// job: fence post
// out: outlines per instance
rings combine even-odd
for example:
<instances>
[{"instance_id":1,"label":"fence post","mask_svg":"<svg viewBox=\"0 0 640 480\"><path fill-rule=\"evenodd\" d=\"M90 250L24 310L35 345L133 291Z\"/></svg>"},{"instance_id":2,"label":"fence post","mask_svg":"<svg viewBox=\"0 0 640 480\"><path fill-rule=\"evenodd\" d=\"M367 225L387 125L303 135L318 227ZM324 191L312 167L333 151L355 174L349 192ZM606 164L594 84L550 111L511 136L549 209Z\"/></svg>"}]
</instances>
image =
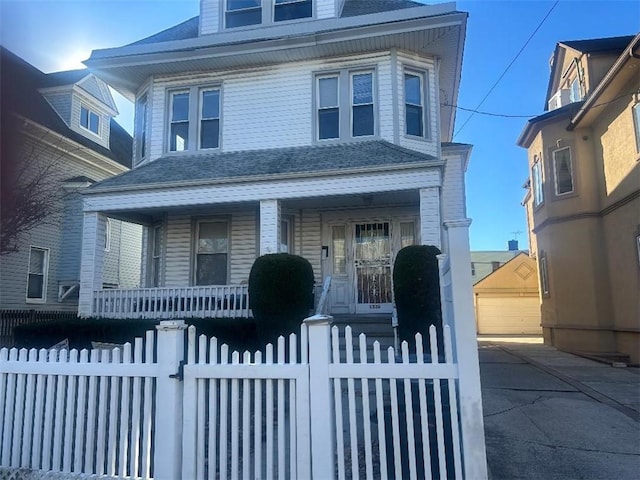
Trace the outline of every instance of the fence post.
<instances>
[{"instance_id":1,"label":"fence post","mask_svg":"<svg viewBox=\"0 0 640 480\"><path fill-rule=\"evenodd\" d=\"M154 472L154 480L173 480L181 477L182 444L182 382L178 375L181 363L184 359L184 332L187 327L183 320L162 321L156 327L158 331L157 350L157 359L158 373L156 389L156 394Z\"/></svg>"},{"instance_id":2,"label":"fence post","mask_svg":"<svg viewBox=\"0 0 640 480\"><path fill-rule=\"evenodd\" d=\"M328 419L333 419L333 402L331 390L331 380L329 376L329 367L331 360L330 326L333 317L325 315L315 315L304 320L308 328L310 392L311 454L312 478L317 479L334 479L335 451L333 428L333 421Z\"/></svg>"},{"instance_id":3,"label":"fence post","mask_svg":"<svg viewBox=\"0 0 640 480\"><path fill-rule=\"evenodd\" d=\"M471 262L468 231L471 219L463 219L444 222L448 231L449 247L449 260L453 316L455 327L455 349L459 372L459 388L460 422L463 454L464 478L487 479L487 468L478 351L470 266Z\"/></svg>"}]
</instances>

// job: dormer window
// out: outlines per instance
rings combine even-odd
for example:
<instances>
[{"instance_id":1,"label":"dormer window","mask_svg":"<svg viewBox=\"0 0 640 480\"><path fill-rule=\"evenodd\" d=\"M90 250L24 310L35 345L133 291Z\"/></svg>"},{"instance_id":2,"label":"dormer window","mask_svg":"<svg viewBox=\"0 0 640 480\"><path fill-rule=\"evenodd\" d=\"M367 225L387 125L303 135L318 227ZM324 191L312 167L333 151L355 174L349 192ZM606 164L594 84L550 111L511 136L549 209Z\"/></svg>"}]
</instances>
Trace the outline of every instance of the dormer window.
<instances>
[{"instance_id":1,"label":"dormer window","mask_svg":"<svg viewBox=\"0 0 640 480\"><path fill-rule=\"evenodd\" d=\"M298 19L312 17L312 0L275 0L274 11L274 22Z\"/></svg>"},{"instance_id":2,"label":"dormer window","mask_svg":"<svg viewBox=\"0 0 640 480\"><path fill-rule=\"evenodd\" d=\"M98 114L83 105L81 106L80 119L80 126L88 130L97 135L99 135L100 123L100 118Z\"/></svg>"},{"instance_id":3,"label":"dormer window","mask_svg":"<svg viewBox=\"0 0 640 480\"><path fill-rule=\"evenodd\" d=\"M571 102L577 102L581 100L582 96L580 90L580 83L578 78L576 78L571 82L570 89L570 98Z\"/></svg>"},{"instance_id":4,"label":"dormer window","mask_svg":"<svg viewBox=\"0 0 640 480\"><path fill-rule=\"evenodd\" d=\"M225 24L227 28L239 27L253 25L262 23L262 0L226 0L225 20Z\"/></svg>"}]
</instances>

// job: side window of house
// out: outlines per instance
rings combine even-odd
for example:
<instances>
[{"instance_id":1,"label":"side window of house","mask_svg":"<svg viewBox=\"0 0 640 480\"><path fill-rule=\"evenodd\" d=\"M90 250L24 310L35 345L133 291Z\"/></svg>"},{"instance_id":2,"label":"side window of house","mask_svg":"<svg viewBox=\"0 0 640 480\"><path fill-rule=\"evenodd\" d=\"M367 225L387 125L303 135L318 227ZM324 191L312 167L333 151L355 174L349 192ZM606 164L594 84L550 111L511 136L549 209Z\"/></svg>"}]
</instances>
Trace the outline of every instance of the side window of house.
<instances>
[{"instance_id":1,"label":"side window of house","mask_svg":"<svg viewBox=\"0 0 640 480\"><path fill-rule=\"evenodd\" d=\"M540 156L536 155L534 158L534 162L532 168L532 184L533 192L534 206L538 206L542 204L544 200L543 186L542 175L542 162Z\"/></svg>"},{"instance_id":2,"label":"side window of house","mask_svg":"<svg viewBox=\"0 0 640 480\"><path fill-rule=\"evenodd\" d=\"M137 103L136 114L136 138L137 136L136 151L137 161L139 162L145 159L146 155L147 118L148 109L147 108L148 102L146 93L140 97Z\"/></svg>"},{"instance_id":3,"label":"side window of house","mask_svg":"<svg viewBox=\"0 0 640 480\"><path fill-rule=\"evenodd\" d=\"M210 88L191 87L190 89L170 92L169 97L169 133L168 150L174 152L220 148L221 94L220 87Z\"/></svg>"},{"instance_id":4,"label":"side window of house","mask_svg":"<svg viewBox=\"0 0 640 480\"><path fill-rule=\"evenodd\" d=\"M157 225L153 228L151 248L151 287L160 287L160 282L161 254L162 250L162 225Z\"/></svg>"},{"instance_id":5,"label":"side window of house","mask_svg":"<svg viewBox=\"0 0 640 480\"><path fill-rule=\"evenodd\" d=\"M111 244L112 228L111 220L107 218L105 222L104 244L104 250L105 252L109 252L111 248Z\"/></svg>"},{"instance_id":6,"label":"side window of house","mask_svg":"<svg viewBox=\"0 0 640 480\"><path fill-rule=\"evenodd\" d=\"M80 114L80 125L85 129L99 136L100 126L100 116L95 112L82 104Z\"/></svg>"},{"instance_id":7,"label":"side window of house","mask_svg":"<svg viewBox=\"0 0 640 480\"><path fill-rule=\"evenodd\" d=\"M259 24L262 22L262 0L225 0L225 27L230 28Z\"/></svg>"},{"instance_id":8,"label":"side window of house","mask_svg":"<svg viewBox=\"0 0 640 480\"><path fill-rule=\"evenodd\" d=\"M404 95L405 117L405 134L409 136L422 137L428 137L429 133L428 130L426 94L428 90L427 85L427 77L425 72L421 72L410 70L405 70L404 77Z\"/></svg>"},{"instance_id":9,"label":"side window of house","mask_svg":"<svg viewBox=\"0 0 640 480\"><path fill-rule=\"evenodd\" d=\"M548 296L550 292L549 285L548 269L547 258L546 252L540 250L539 257L539 274L542 292L543 295Z\"/></svg>"},{"instance_id":10,"label":"side window of house","mask_svg":"<svg viewBox=\"0 0 640 480\"><path fill-rule=\"evenodd\" d=\"M26 296L27 302L42 302L46 301L46 292L48 272L49 262L49 249L37 247L31 247L29 259L27 279L27 291Z\"/></svg>"},{"instance_id":11,"label":"side window of house","mask_svg":"<svg viewBox=\"0 0 640 480\"><path fill-rule=\"evenodd\" d=\"M582 97L580 89L580 83L578 78L577 77L571 82L570 87L570 99L572 102L576 102L581 101Z\"/></svg>"},{"instance_id":12,"label":"side window of house","mask_svg":"<svg viewBox=\"0 0 640 480\"><path fill-rule=\"evenodd\" d=\"M195 272L195 285L227 285L228 269L229 245L228 226L227 221L198 221L196 245Z\"/></svg>"},{"instance_id":13,"label":"side window of house","mask_svg":"<svg viewBox=\"0 0 640 480\"><path fill-rule=\"evenodd\" d=\"M338 72L316 76L316 140L344 139L375 135L375 103L374 86L375 76L373 71L352 71L345 70Z\"/></svg>"},{"instance_id":14,"label":"side window of house","mask_svg":"<svg viewBox=\"0 0 640 480\"><path fill-rule=\"evenodd\" d=\"M562 195L570 193L574 191L574 180L572 160L570 147L566 147L553 151L553 166L555 185L555 191L556 195Z\"/></svg>"},{"instance_id":15,"label":"side window of house","mask_svg":"<svg viewBox=\"0 0 640 480\"><path fill-rule=\"evenodd\" d=\"M415 245L415 226L414 222L401 222L400 225L401 244L401 248L408 246Z\"/></svg>"},{"instance_id":16,"label":"side window of house","mask_svg":"<svg viewBox=\"0 0 640 480\"><path fill-rule=\"evenodd\" d=\"M280 247L279 249L280 253L293 253L293 222L291 218L284 218L281 220L280 235Z\"/></svg>"},{"instance_id":17,"label":"side window of house","mask_svg":"<svg viewBox=\"0 0 640 480\"><path fill-rule=\"evenodd\" d=\"M632 108L633 118L634 122L635 136L637 152L640 153L640 103L636 103Z\"/></svg>"}]
</instances>

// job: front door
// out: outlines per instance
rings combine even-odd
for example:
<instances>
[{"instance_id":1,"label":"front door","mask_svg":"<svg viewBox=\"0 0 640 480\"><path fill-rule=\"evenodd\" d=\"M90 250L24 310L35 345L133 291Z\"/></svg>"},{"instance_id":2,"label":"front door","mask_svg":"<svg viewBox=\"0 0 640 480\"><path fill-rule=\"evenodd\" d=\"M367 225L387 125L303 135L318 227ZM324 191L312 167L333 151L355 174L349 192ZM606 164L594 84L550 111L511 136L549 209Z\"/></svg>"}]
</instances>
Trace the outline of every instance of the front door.
<instances>
[{"instance_id":1,"label":"front door","mask_svg":"<svg viewBox=\"0 0 640 480\"><path fill-rule=\"evenodd\" d=\"M388 221L378 223L358 223L354 225L353 253L355 276L355 293L356 313L391 313L392 309L391 243L390 238L390 225Z\"/></svg>"}]
</instances>

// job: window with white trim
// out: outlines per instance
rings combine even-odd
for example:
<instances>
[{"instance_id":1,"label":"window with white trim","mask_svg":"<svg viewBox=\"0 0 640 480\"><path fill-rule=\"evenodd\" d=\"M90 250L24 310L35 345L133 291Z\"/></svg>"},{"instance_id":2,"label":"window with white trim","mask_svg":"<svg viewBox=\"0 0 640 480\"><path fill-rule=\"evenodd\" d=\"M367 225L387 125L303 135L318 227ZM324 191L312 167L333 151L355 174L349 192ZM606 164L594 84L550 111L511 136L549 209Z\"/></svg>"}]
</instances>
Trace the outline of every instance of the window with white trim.
<instances>
[{"instance_id":1,"label":"window with white trim","mask_svg":"<svg viewBox=\"0 0 640 480\"><path fill-rule=\"evenodd\" d=\"M162 225L154 225L153 230L151 248L151 273L150 277L151 281L151 287L159 287L160 285L161 251L162 253Z\"/></svg>"},{"instance_id":2,"label":"window with white trim","mask_svg":"<svg viewBox=\"0 0 640 480\"><path fill-rule=\"evenodd\" d=\"M542 177L542 165L541 158L536 155L534 157L534 162L532 168L532 187L533 191L534 207L536 207L542 204L544 200L543 186Z\"/></svg>"},{"instance_id":3,"label":"window with white trim","mask_svg":"<svg viewBox=\"0 0 640 480\"><path fill-rule=\"evenodd\" d=\"M404 94L405 116L405 134L409 136L418 137L428 137L429 131L428 130L426 92L428 93L426 72L422 72L411 70L405 70L404 77Z\"/></svg>"},{"instance_id":4,"label":"window with white trim","mask_svg":"<svg viewBox=\"0 0 640 480\"><path fill-rule=\"evenodd\" d=\"M46 296L49 261L49 249L31 246L30 250L27 279L27 286L26 299L27 303L41 303L46 301Z\"/></svg>"},{"instance_id":5,"label":"window with white trim","mask_svg":"<svg viewBox=\"0 0 640 480\"><path fill-rule=\"evenodd\" d=\"M279 253L293 253L293 220L290 218L281 218L280 235L280 244Z\"/></svg>"},{"instance_id":6,"label":"window with white trim","mask_svg":"<svg viewBox=\"0 0 640 480\"><path fill-rule=\"evenodd\" d=\"M80 113L80 126L89 131L99 136L100 126L100 117L97 113L85 106L81 104Z\"/></svg>"},{"instance_id":7,"label":"window with white trim","mask_svg":"<svg viewBox=\"0 0 640 480\"><path fill-rule=\"evenodd\" d=\"M104 249L105 253L110 251L111 241L111 236L112 228L111 221L108 217L105 222L104 243Z\"/></svg>"},{"instance_id":8,"label":"window with white trim","mask_svg":"<svg viewBox=\"0 0 640 480\"><path fill-rule=\"evenodd\" d=\"M320 74L316 77L316 140L344 139L375 135L376 124L375 85L375 76L373 70L342 70L334 73Z\"/></svg>"},{"instance_id":9,"label":"window with white trim","mask_svg":"<svg viewBox=\"0 0 640 480\"><path fill-rule=\"evenodd\" d=\"M274 22L292 20L312 17L313 13L313 4L312 0L275 0L274 9Z\"/></svg>"},{"instance_id":10,"label":"window with white trim","mask_svg":"<svg viewBox=\"0 0 640 480\"><path fill-rule=\"evenodd\" d=\"M228 277L229 241L228 222L221 220L202 220L197 222L196 233L194 283L197 285L226 285Z\"/></svg>"},{"instance_id":11,"label":"window with white trim","mask_svg":"<svg viewBox=\"0 0 640 480\"><path fill-rule=\"evenodd\" d=\"M401 248L408 246L415 245L415 222L401 222L400 225L401 244Z\"/></svg>"},{"instance_id":12,"label":"window with white trim","mask_svg":"<svg viewBox=\"0 0 640 480\"><path fill-rule=\"evenodd\" d=\"M570 146L553 151L552 155L553 159L553 166L555 185L555 192L558 196L570 193L574 191L574 184L573 169Z\"/></svg>"},{"instance_id":13,"label":"window with white trim","mask_svg":"<svg viewBox=\"0 0 640 480\"><path fill-rule=\"evenodd\" d=\"M577 76L571 83L570 86L570 98L571 102L577 102L581 100L582 98L579 79Z\"/></svg>"},{"instance_id":14,"label":"window with white trim","mask_svg":"<svg viewBox=\"0 0 640 480\"><path fill-rule=\"evenodd\" d=\"M230 28L253 25L262 23L262 0L225 0L225 27Z\"/></svg>"},{"instance_id":15,"label":"window with white trim","mask_svg":"<svg viewBox=\"0 0 640 480\"><path fill-rule=\"evenodd\" d=\"M138 162L146 158L146 144L147 128L148 98L146 93L138 99L136 111L136 135L137 143L136 141L137 158Z\"/></svg>"},{"instance_id":16,"label":"window with white trim","mask_svg":"<svg viewBox=\"0 0 640 480\"><path fill-rule=\"evenodd\" d=\"M219 148L220 144L221 96L221 89L217 87L192 87L187 90L181 90L170 92L169 97L169 131L168 150L173 152L202 150Z\"/></svg>"},{"instance_id":17,"label":"window with white trim","mask_svg":"<svg viewBox=\"0 0 640 480\"><path fill-rule=\"evenodd\" d=\"M634 124L635 136L637 152L640 153L640 103L636 103L632 108L633 120Z\"/></svg>"}]
</instances>

